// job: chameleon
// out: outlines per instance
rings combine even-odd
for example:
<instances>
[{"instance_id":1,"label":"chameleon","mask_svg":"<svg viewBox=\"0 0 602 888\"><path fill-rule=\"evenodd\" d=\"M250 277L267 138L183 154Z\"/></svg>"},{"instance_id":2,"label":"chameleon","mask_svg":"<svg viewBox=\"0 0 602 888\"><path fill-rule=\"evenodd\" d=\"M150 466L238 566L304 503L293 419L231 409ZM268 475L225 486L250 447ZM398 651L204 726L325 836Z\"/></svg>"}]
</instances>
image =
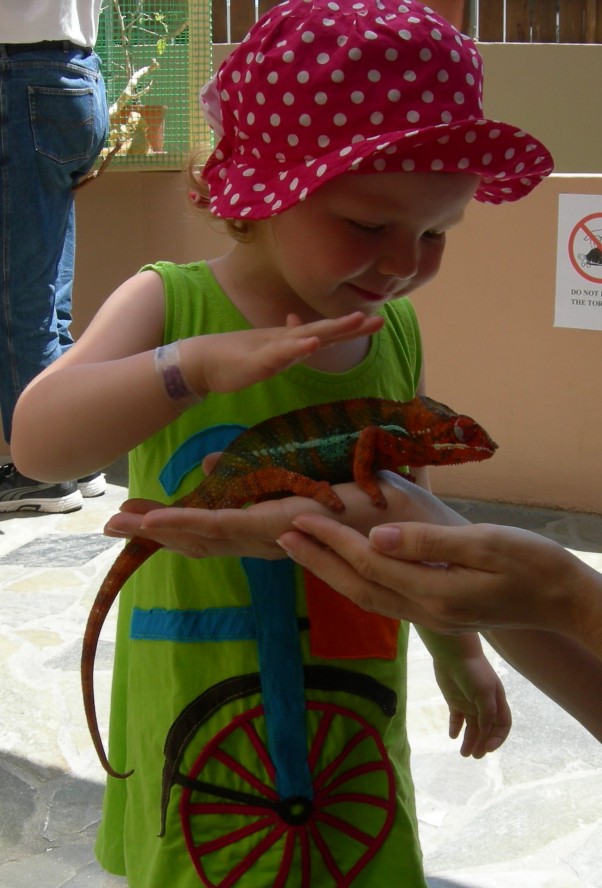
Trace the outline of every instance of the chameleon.
<instances>
[{"instance_id":1,"label":"chameleon","mask_svg":"<svg viewBox=\"0 0 602 888\"><path fill-rule=\"evenodd\" d=\"M375 398L362 398L324 403L295 410L268 419L245 430L226 447L213 470L192 492L175 502L173 506L205 509L240 508L248 504L287 495L308 496L338 514L344 510L344 504L331 485L352 480L368 495L375 507L385 507L386 501L375 476L375 471L388 470L407 475L406 466L415 467L456 464L487 459L495 453L497 445L477 422L426 396L419 396L405 402ZM122 586L146 560L162 547L160 543L140 537L133 537L118 556L103 582L92 606L84 633L81 663L81 677L84 708L91 737L102 767L113 777L124 778L134 772L119 773L110 766L100 735L94 703L94 662L101 628Z\"/></svg>"}]
</instances>

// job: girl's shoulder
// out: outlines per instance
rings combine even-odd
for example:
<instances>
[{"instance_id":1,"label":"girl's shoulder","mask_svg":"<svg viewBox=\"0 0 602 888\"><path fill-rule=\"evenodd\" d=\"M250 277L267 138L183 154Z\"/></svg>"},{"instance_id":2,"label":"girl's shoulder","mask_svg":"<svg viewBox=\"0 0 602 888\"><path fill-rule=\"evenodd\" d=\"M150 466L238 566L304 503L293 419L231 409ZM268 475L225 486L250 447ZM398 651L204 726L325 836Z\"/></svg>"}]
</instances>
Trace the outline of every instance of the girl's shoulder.
<instances>
[{"instance_id":1,"label":"girl's shoulder","mask_svg":"<svg viewBox=\"0 0 602 888\"><path fill-rule=\"evenodd\" d=\"M408 324L413 327L418 327L418 323L415 310L412 303L408 297L404 297L385 304L381 310L381 314L385 317L387 324Z\"/></svg>"},{"instance_id":2,"label":"girl's shoulder","mask_svg":"<svg viewBox=\"0 0 602 888\"><path fill-rule=\"evenodd\" d=\"M159 274L166 283L182 285L188 282L192 285L197 287L201 285L208 287L216 284L215 279L209 270L207 262L203 260L191 263L180 264L169 261L161 260L144 266L141 271L151 270Z\"/></svg>"},{"instance_id":3,"label":"girl's shoulder","mask_svg":"<svg viewBox=\"0 0 602 888\"><path fill-rule=\"evenodd\" d=\"M165 342L193 336L226 332L248 326L217 281L206 261L200 261L182 264L166 261L160 261L144 267L142 271L152 270L161 277L164 289L165 307Z\"/></svg>"},{"instance_id":4,"label":"girl's shoulder","mask_svg":"<svg viewBox=\"0 0 602 888\"><path fill-rule=\"evenodd\" d=\"M381 333L386 337L411 343L415 349L420 349L421 338L419 324L414 307L408 298L405 297L384 305L380 313L385 319L385 325Z\"/></svg>"},{"instance_id":5,"label":"girl's shoulder","mask_svg":"<svg viewBox=\"0 0 602 888\"><path fill-rule=\"evenodd\" d=\"M383 307L382 312L386 322L379 334L381 351L385 361L389 362L393 360L405 364L412 376L416 388L422 371L423 353L420 330L414 307L407 297L388 303Z\"/></svg>"}]
</instances>

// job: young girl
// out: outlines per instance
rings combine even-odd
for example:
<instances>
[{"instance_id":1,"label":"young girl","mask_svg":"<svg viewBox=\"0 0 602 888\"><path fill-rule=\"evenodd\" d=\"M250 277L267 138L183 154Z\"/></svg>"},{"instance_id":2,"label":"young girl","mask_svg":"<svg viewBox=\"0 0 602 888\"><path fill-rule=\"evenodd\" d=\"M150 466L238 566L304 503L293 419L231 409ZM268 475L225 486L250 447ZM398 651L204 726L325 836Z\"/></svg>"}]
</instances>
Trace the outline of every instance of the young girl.
<instances>
[{"instance_id":1,"label":"young girl","mask_svg":"<svg viewBox=\"0 0 602 888\"><path fill-rule=\"evenodd\" d=\"M119 287L73 349L32 384L17 408L13 444L19 470L44 479L84 476L131 449L130 480L133 495L164 501L187 494L200 480L199 462L249 425L295 407L351 397L373 396L406 400L421 390L422 354L416 319L407 295L437 274L448 230L459 222L471 197L496 202L523 197L552 167L546 148L522 131L482 118L480 60L473 43L416 0L359 0L355 3L288 0L265 14L204 90L203 102L219 141L199 178L195 199L228 222L235 239L232 250L218 259L181 266L159 262ZM217 885L425 888L404 725L406 625L364 613L285 560L214 558L196 561L162 550L138 570L121 594L109 744L109 760L117 771L135 770L126 781L109 778L97 852L104 868L127 877L130 887ZM480 756L503 743L511 722L501 686L474 636L447 638L424 632L457 735L466 721L463 753Z\"/></svg>"}]
</instances>

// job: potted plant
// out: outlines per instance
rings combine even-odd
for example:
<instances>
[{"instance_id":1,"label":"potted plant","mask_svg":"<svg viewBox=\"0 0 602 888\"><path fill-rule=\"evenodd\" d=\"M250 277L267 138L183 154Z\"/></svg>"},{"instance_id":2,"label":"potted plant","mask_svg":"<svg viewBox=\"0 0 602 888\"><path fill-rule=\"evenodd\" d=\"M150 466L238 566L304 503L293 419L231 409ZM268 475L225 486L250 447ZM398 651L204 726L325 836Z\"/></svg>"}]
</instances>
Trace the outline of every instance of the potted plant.
<instances>
[{"instance_id":1,"label":"potted plant","mask_svg":"<svg viewBox=\"0 0 602 888\"><path fill-rule=\"evenodd\" d=\"M78 188L95 179L112 164L122 169L180 169L193 144L198 145L208 138L195 97L210 74L211 59L210 42L210 15L206 5L191 4L186 0L104 0L96 49L103 62L103 73L107 87L110 123L109 136L95 169L77 183Z\"/></svg>"},{"instance_id":2,"label":"potted plant","mask_svg":"<svg viewBox=\"0 0 602 888\"><path fill-rule=\"evenodd\" d=\"M154 88L153 73L161 67L161 58L174 40L186 29L188 22L186 2L169 3L169 12L164 11L160 0L111 0L104 11L110 25L107 53L113 85L120 84L109 108L110 129L106 152L141 155L163 152L164 121L166 108L165 104L149 104L147 98Z\"/></svg>"}]
</instances>

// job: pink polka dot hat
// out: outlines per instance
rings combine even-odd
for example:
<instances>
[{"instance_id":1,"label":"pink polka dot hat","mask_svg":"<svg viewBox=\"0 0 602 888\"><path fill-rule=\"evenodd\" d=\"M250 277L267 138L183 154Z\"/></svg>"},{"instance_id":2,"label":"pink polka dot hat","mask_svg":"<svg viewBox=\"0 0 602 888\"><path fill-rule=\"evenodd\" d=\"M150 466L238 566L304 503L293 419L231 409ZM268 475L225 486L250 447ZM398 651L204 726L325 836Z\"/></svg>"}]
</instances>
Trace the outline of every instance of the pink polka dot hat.
<instances>
[{"instance_id":1,"label":"pink polka dot hat","mask_svg":"<svg viewBox=\"0 0 602 888\"><path fill-rule=\"evenodd\" d=\"M516 200L528 194L554 168L550 154L539 141L516 127L482 117L482 61L472 41L418 0L286 0L262 16L201 92L202 107L219 140L202 173L209 189L211 213L226 219L262 219L279 213L301 201L333 177L350 172L469 172L482 176L475 199L493 203Z\"/></svg>"}]
</instances>

